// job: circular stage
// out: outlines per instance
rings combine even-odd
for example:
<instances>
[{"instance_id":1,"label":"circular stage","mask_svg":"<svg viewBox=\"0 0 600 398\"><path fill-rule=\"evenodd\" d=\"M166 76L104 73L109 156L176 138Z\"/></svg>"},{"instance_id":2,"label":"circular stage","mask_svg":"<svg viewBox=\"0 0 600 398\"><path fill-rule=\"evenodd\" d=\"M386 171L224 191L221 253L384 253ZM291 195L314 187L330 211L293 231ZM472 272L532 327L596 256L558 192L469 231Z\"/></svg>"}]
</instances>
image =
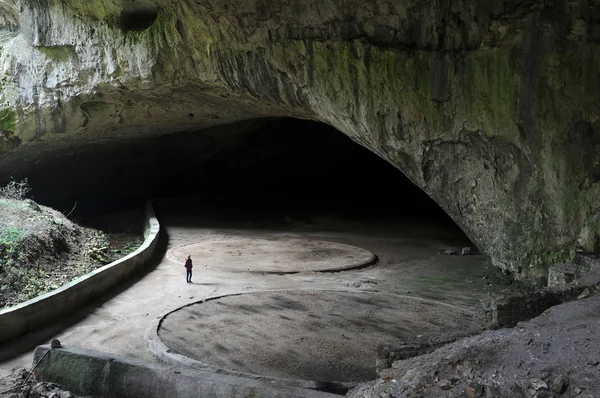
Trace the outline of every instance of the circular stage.
<instances>
[{"instance_id":1,"label":"circular stage","mask_svg":"<svg viewBox=\"0 0 600 398\"><path fill-rule=\"evenodd\" d=\"M176 353L210 366L234 372L278 378L332 383L344 383L371 380L376 377L376 350L379 345L396 343L400 340L427 333L449 333L453 330L465 328L474 321L471 312L437 302L387 294L355 292L287 290L251 293L221 297L183 307L165 316L158 327L158 336L169 352Z\"/></svg>"},{"instance_id":2,"label":"circular stage","mask_svg":"<svg viewBox=\"0 0 600 398\"><path fill-rule=\"evenodd\" d=\"M202 267L206 265L210 268L230 271L268 273L329 272L355 268L371 264L376 260L376 256L370 251L354 246L326 241L283 237L271 238L232 237L224 239L209 240L176 247L168 251L167 255L169 259L183 264L186 255L191 255L195 265Z\"/></svg>"}]
</instances>

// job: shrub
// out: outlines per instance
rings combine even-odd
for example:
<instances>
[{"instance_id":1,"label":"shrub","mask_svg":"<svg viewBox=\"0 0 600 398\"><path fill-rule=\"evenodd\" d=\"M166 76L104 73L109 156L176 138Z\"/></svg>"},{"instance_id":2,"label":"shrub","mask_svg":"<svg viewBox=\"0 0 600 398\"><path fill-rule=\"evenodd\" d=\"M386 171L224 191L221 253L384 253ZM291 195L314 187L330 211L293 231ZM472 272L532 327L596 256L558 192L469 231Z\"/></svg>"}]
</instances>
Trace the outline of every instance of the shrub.
<instances>
[{"instance_id":1,"label":"shrub","mask_svg":"<svg viewBox=\"0 0 600 398\"><path fill-rule=\"evenodd\" d=\"M0 187L0 198L10 199L21 200L25 199L27 195L31 190L29 186L26 178L20 181L15 181L13 180L3 187Z\"/></svg>"}]
</instances>

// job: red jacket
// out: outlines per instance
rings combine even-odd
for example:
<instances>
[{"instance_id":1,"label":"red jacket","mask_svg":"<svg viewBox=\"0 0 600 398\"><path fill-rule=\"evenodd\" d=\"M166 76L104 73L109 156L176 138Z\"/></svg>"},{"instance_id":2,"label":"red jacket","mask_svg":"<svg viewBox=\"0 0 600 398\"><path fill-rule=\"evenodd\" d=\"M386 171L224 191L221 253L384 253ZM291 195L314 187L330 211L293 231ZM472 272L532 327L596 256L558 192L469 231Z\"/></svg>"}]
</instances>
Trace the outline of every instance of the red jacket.
<instances>
[{"instance_id":1,"label":"red jacket","mask_svg":"<svg viewBox=\"0 0 600 398\"><path fill-rule=\"evenodd\" d=\"M186 269L190 269L191 270L193 268L192 261L191 259L186 259L185 265L184 265Z\"/></svg>"}]
</instances>

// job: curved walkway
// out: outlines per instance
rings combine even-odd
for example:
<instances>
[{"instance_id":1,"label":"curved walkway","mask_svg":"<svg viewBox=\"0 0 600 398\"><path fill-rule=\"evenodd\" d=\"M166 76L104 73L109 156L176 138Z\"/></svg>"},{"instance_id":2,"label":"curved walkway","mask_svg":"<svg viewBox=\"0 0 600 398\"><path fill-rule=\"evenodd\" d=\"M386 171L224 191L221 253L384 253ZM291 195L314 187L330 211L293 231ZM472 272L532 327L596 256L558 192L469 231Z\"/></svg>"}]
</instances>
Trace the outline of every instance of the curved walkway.
<instances>
[{"instance_id":1,"label":"curved walkway","mask_svg":"<svg viewBox=\"0 0 600 398\"><path fill-rule=\"evenodd\" d=\"M155 215L151 204L147 202L144 214L143 229L144 241L140 247L130 254L81 276L66 284L56 289L27 301L0 311L0 343L6 342L35 330L48 323L57 319L62 319L73 311L78 309L104 295L115 287L120 285L136 273L151 265L152 259L156 257L160 249L160 225Z\"/></svg>"},{"instance_id":2,"label":"curved walkway","mask_svg":"<svg viewBox=\"0 0 600 398\"><path fill-rule=\"evenodd\" d=\"M67 319L16 341L0 346L0 358L12 357L0 363L0 376L6 376L14 367L31 365L33 347L57 337L66 346L74 346L156 361L146 346L144 337L150 325L167 313L181 306L219 295L279 289L298 289L368 291L406 295L443 301L467 308L472 307L491 290L501 288L497 285L489 286L490 276L496 271L488 266L483 256L441 256L439 251L450 246L459 247L468 243L455 232L425 225L386 226L368 225L346 225L341 231L338 221L334 229L326 229L332 224L322 219L315 228L273 220L249 226L246 220L225 224L187 213L183 216L175 216L175 209L181 211L180 206L167 207L163 206L158 216L169 237L167 249L204 240L240 237L307 237L358 246L375 253L379 258L379 263L362 269L331 273L302 273L281 275L225 272L209 267L204 269L202 259L196 259L194 284L186 284L184 267L166 257L151 271L106 297L102 303L85 307Z\"/></svg>"}]
</instances>

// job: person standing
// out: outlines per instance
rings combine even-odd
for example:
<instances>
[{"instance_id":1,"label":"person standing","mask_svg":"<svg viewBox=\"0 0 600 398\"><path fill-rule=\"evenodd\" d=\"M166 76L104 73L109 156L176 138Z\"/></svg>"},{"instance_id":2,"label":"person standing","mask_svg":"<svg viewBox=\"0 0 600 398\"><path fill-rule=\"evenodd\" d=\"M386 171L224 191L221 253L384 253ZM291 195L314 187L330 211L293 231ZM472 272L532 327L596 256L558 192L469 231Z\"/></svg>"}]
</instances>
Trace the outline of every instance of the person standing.
<instances>
[{"instance_id":1,"label":"person standing","mask_svg":"<svg viewBox=\"0 0 600 398\"><path fill-rule=\"evenodd\" d=\"M191 257L192 256L188 255L185 260L186 276L186 282L188 283L192 283L192 270L193 266Z\"/></svg>"}]
</instances>

